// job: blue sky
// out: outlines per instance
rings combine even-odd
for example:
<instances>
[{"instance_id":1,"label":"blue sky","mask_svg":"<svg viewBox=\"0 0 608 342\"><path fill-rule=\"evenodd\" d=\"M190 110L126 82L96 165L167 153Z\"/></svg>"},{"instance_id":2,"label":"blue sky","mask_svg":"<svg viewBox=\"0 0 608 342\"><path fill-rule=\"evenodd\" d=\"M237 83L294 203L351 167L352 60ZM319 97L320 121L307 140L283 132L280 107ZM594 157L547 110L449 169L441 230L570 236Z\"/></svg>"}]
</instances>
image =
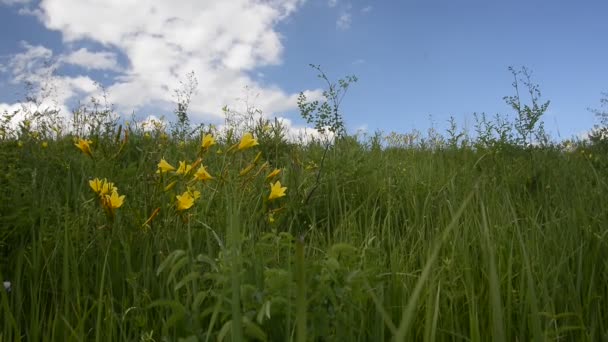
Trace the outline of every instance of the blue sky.
<instances>
[{"instance_id":1,"label":"blue sky","mask_svg":"<svg viewBox=\"0 0 608 342\"><path fill-rule=\"evenodd\" d=\"M120 114L135 111L140 117L171 115L173 92L188 71L194 70L199 83L191 114L195 122L221 123L221 107L226 104L236 108L243 104L236 98L246 98L269 115L286 118L294 130L305 125L296 112L295 101L298 92L307 90L312 97L317 96L322 85L308 63L319 64L332 79L354 74L360 79L349 91L343 103L344 115L351 133L359 129L404 132L414 129L425 130L433 123L443 130L450 115L473 131L473 112L514 114L501 98L513 94L508 66L526 66L533 71L533 80L540 85L543 100L552 100L544 121L552 136L565 138L588 131L598 121L586 108L599 106L601 92L608 91L608 20L608 1L454 1L284 0L178 1L179 5L168 5L167 1L117 2L111 8L108 1L78 0L0 0L0 109L14 108L23 79L39 83L45 73L41 60L51 60L55 69L56 103L68 110L79 101L100 93L92 82L103 83Z\"/></svg>"}]
</instances>

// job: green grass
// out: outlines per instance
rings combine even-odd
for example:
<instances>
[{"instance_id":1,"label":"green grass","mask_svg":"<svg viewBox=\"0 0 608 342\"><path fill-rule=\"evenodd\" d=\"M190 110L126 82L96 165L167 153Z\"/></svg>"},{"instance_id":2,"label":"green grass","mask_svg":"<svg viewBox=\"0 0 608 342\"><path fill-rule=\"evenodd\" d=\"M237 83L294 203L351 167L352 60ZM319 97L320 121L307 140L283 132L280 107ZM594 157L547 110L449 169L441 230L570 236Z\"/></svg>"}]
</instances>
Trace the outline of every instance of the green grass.
<instances>
[{"instance_id":1,"label":"green grass","mask_svg":"<svg viewBox=\"0 0 608 342\"><path fill-rule=\"evenodd\" d=\"M172 340L202 341L256 339L273 341L294 340L356 341L421 340L503 341L554 340L598 341L608 339L608 182L606 154L594 160L580 153L565 153L553 147L526 150L510 146L488 149L458 148L374 148L350 138L329 150L317 185L317 172L324 152L321 145L272 144L266 141L248 151L217 154L218 148L225 152L230 146L221 142L203 155L203 163L216 180L197 186L203 196L181 217L173 208L177 189L165 192L155 166L163 157L175 166L180 159L192 163L199 152L199 139L183 145L132 132L129 142L120 150L120 139L94 139L94 161L76 149L69 137L50 142L46 150L32 140L19 147L16 141L0 141L0 193L0 278L12 282L12 292L0 291L0 341L65 341ZM288 196L268 203L269 187L265 171L249 179L236 175L260 150L273 167L285 168L280 176ZM87 182L96 177L111 179L126 198L113 221L104 214ZM162 210L147 229L141 226L157 206ZM279 207L274 224L268 222L266 212Z\"/></svg>"}]
</instances>

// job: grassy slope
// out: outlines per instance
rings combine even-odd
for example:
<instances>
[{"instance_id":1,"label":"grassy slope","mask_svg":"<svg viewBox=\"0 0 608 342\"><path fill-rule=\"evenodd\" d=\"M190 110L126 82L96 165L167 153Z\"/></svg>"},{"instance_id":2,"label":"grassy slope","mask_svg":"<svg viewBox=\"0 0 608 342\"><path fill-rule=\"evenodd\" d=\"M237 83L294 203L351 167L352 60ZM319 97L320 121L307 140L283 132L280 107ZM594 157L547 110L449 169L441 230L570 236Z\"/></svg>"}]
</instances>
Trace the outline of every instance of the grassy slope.
<instances>
[{"instance_id":1,"label":"grassy slope","mask_svg":"<svg viewBox=\"0 0 608 342\"><path fill-rule=\"evenodd\" d=\"M321 147L257 147L274 166L286 168L280 179L288 188L286 197L277 202L286 208L271 226L261 216L268 187L262 176L245 186L235 181L222 187L201 187L202 199L191 210L187 223L171 210L174 194L163 192L153 171L162 156L173 164L185 159L193 162L198 146L179 147L134 135L124 151L112 160L118 146L99 143L94 162L79 152L68 139L51 143L46 150L31 142L20 148L11 142L1 144L0 275L14 284L11 293L0 292L0 340L137 340L151 335L153 339L196 336L200 339L236 336L264 336L272 340L298 339L351 340L382 340L410 338L417 340L521 340L542 339L595 340L608 339L608 244L607 166L576 154L565 154L549 148L530 151L511 149L480 151L458 149L438 151L406 149L374 150L352 142L329 152L320 182L307 205L301 203L314 186L315 170L305 166L321 162ZM112 225L102 213L87 184L92 177L108 177L127 198ZM226 166L223 156L209 152L203 161L213 176ZM149 230L140 227L155 207L163 208ZM234 162L242 166L256 154L249 151Z\"/></svg>"}]
</instances>

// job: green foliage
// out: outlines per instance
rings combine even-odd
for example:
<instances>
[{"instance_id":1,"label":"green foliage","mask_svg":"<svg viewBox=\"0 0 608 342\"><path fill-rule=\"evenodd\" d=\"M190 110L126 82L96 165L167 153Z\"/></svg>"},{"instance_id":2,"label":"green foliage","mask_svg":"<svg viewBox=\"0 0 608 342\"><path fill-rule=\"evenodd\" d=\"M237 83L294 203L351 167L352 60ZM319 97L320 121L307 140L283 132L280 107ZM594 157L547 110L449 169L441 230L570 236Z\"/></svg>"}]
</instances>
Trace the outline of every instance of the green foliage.
<instances>
[{"instance_id":1,"label":"green foliage","mask_svg":"<svg viewBox=\"0 0 608 342\"><path fill-rule=\"evenodd\" d=\"M188 113L188 111L192 97L196 93L196 89L198 86L198 81L193 71L186 75L186 81L180 81L180 88L175 90L175 96L177 108L175 110L176 120L172 127L172 136L178 141L184 141L188 138L191 138L192 134L197 130L192 130Z\"/></svg>"},{"instance_id":2,"label":"green foliage","mask_svg":"<svg viewBox=\"0 0 608 342\"><path fill-rule=\"evenodd\" d=\"M597 116L600 122L599 124L595 125L594 129L589 133L589 140L598 148L608 151L608 92L603 92L600 101L600 108L596 109L588 109Z\"/></svg>"},{"instance_id":3,"label":"green foliage","mask_svg":"<svg viewBox=\"0 0 608 342\"><path fill-rule=\"evenodd\" d=\"M306 96L302 91L299 95L297 103L302 117L310 124L314 124L315 129L322 134L329 132L340 138L346 136L346 129L344 119L340 109L340 105L350 85L358 81L357 77L352 75L338 80L337 83L330 81L319 65L309 65L319 73L317 77L321 79L325 82L327 87L322 94L325 99L321 102L317 100L309 102Z\"/></svg>"},{"instance_id":4,"label":"green foliage","mask_svg":"<svg viewBox=\"0 0 608 342\"><path fill-rule=\"evenodd\" d=\"M540 120L542 116L547 111L550 101L540 103L541 93L538 85L532 82L532 73L528 68L522 67L519 71L509 66L509 70L512 74L514 80L512 84L516 95L503 97L506 103L516 111L516 115L514 126L518 135L517 142L525 146L529 146L534 143L547 144L547 138L544 129L543 122ZM520 95L520 83L525 86L530 97L531 104L523 104Z\"/></svg>"},{"instance_id":5,"label":"green foliage","mask_svg":"<svg viewBox=\"0 0 608 342\"><path fill-rule=\"evenodd\" d=\"M270 121L254 110L245 116L259 145L251 149L238 151L239 124L222 133L210 126L193 134L181 130L170 137L163 122L117 124L110 110L95 100L87 111L90 118L75 125L80 137L92 139L92 157L75 148L72 134L45 135L38 124L22 122L14 129L6 122L0 148L0 281L11 281L11 292L0 290L0 340L87 340L194 341L221 340L297 341L440 340L608 340L608 289L606 226L608 222L605 195L608 190L608 153L593 144L574 142L526 147L540 137L538 121L544 105L522 106L522 121L512 125L506 117L477 115L474 138L451 121L446 138L433 128L426 132L375 134L368 138L343 135L332 144L318 140L298 144L289 141L281 121ZM201 199L186 213L176 212L175 195L193 185L179 175L154 174L161 159L191 162L196 156L215 178L200 185ZM87 183L94 177L109 178L127 198L111 221L99 209L99 199ZM280 178L288 193L277 202L270 202L267 174L273 167L282 168ZM339 97L352 80L348 79L326 94L327 118L339 112ZM205 150L201 145L202 135L209 133L217 137L217 144ZM313 119L323 105L316 103L309 113ZM242 172L251 163L254 171Z\"/></svg>"}]
</instances>

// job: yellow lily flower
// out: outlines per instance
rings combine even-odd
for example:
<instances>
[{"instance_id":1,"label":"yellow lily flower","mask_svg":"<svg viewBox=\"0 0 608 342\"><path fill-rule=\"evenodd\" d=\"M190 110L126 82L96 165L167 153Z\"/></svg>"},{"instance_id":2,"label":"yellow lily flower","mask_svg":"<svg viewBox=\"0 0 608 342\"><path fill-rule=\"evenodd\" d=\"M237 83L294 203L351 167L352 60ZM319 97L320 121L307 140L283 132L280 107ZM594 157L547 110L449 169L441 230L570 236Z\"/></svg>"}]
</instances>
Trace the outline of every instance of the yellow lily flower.
<instances>
[{"instance_id":1,"label":"yellow lily flower","mask_svg":"<svg viewBox=\"0 0 608 342\"><path fill-rule=\"evenodd\" d=\"M273 171L266 176L266 180L270 180L274 178L275 177L280 174L281 170L282 169L278 169L276 167Z\"/></svg>"},{"instance_id":2,"label":"yellow lily flower","mask_svg":"<svg viewBox=\"0 0 608 342\"><path fill-rule=\"evenodd\" d=\"M188 192L193 198L195 200L199 199L201 195L200 191L192 189L191 187L188 187Z\"/></svg>"},{"instance_id":3,"label":"yellow lily flower","mask_svg":"<svg viewBox=\"0 0 608 342\"><path fill-rule=\"evenodd\" d=\"M106 195L118 190L114 185L113 183L107 181L107 179L100 180L99 178L95 178L95 179L89 181L89 184L93 191L100 195L102 198Z\"/></svg>"},{"instance_id":4,"label":"yellow lily flower","mask_svg":"<svg viewBox=\"0 0 608 342\"><path fill-rule=\"evenodd\" d=\"M244 134L238 146L238 150L244 150L260 144L254 139L252 134L251 133L247 133L245 134Z\"/></svg>"},{"instance_id":5,"label":"yellow lily flower","mask_svg":"<svg viewBox=\"0 0 608 342\"><path fill-rule=\"evenodd\" d=\"M192 167L193 166L189 165L184 161L180 161L179 164L179 166L176 172L176 174L181 174L185 175L191 171Z\"/></svg>"},{"instance_id":6,"label":"yellow lily flower","mask_svg":"<svg viewBox=\"0 0 608 342\"><path fill-rule=\"evenodd\" d=\"M107 195L114 192L117 192L118 189L116 188L112 182L108 182L105 178L104 181L104 182L99 193L101 197L102 196Z\"/></svg>"},{"instance_id":7,"label":"yellow lily flower","mask_svg":"<svg viewBox=\"0 0 608 342\"><path fill-rule=\"evenodd\" d=\"M93 191L97 193L100 193L104 183L105 182L99 179L100 178L96 178L94 179L89 181L89 184Z\"/></svg>"},{"instance_id":8,"label":"yellow lily flower","mask_svg":"<svg viewBox=\"0 0 608 342\"><path fill-rule=\"evenodd\" d=\"M80 139L75 144L75 146L80 149L83 153L87 154L88 156L92 158L92 152L90 146L91 143L92 145L92 141L88 140Z\"/></svg>"},{"instance_id":9,"label":"yellow lily flower","mask_svg":"<svg viewBox=\"0 0 608 342\"><path fill-rule=\"evenodd\" d=\"M163 158L158 164L158 168L157 173L165 173L170 171L174 171L176 170L175 167L170 164Z\"/></svg>"},{"instance_id":10,"label":"yellow lily flower","mask_svg":"<svg viewBox=\"0 0 608 342\"><path fill-rule=\"evenodd\" d=\"M176 198L177 198L176 209L179 211L181 211L189 209L194 203L194 197L189 193L191 192L186 191L181 195L177 195Z\"/></svg>"},{"instance_id":11,"label":"yellow lily flower","mask_svg":"<svg viewBox=\"0 0 608 342\"><path fill-rule=\"evenodd\" d=\"M268 200L273 200L277 198L283 197L285 196L285 192L287 189L287 187L282 187L280 181L276 181L274 184L270 183L271 188L271 192L269 196Z\"/></svg>"},{"instance_id":12,"label":"yellow lily flower","mask_svg":"<svg viewBox=\"0 0 608 342\"><path fill-rule=\"evenodd\" d=\"M204 166L201 165L200 167L194 175L194 178L201 181L204 181L213 179L213 178L207 171Z\"/></svg>"},{"instance_id":13,"label":"yellow lily flower","mask_svg":"<svg viewBox=\"0 0 608 342\"><path fill-rule=\"evenodd\" d=\"M241 176L244 176L250 172L256 165L253 163L251 164L250 164L245 168L239 172L240 177Z\"/></svg>"},{"instance_id":14,"label":"yellow lily flower","mask_svg":"<svg viewBox=\"0 0 608 342\"><path fill-rule=\"evenodd\" d=\"M106 195L104 204L109 210L113 212L113 210L119 208L123 205L124 201L125 195L119 196L118 191L114 190L111 195Z\"/></svg>"},{"instance_id":15,"label":"yellow lily flower","mask_svg":"<svg viewBox=\"0 0 608 342\"><path fill-rule=\"evenodd\" d=\"M202 148L206 150L207 149L216 144L216 142L214 138L211 134L207 134L202 138L202 142L201 144Z\"/></svg>"}]
</instances>

